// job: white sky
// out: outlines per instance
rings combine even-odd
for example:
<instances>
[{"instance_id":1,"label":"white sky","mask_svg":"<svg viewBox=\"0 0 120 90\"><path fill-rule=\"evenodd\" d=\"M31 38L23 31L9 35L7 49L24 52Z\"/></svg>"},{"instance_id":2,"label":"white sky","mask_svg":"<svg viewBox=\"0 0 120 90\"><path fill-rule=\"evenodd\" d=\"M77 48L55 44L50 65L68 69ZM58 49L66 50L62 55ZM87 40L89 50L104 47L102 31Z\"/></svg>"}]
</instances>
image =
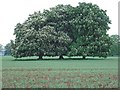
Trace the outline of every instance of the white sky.
<instances>
[{"instance_id":1,"label":"white sky","mask_svg":"<svg viewBox=\"0 0 120 90\"><path fill-rule=\"evenodd\" d=\"M73 6L77 6L78 4L78 2L92 2L93 4L97 4L101 9L106 10L107 10L107 14L110 18L112 22L111 26L110 24L111 29L107 32L111 35L114 34L118 34L118 0L1 0L0 3L0 13L1 11L0 16L0 44L5 45L10 42L11 39L14 40L14 38L13 34L15 26L18 22L22 23L23 22L27 19L29 14L33 14L35 10L36 11L40 11L38 10L42 11L44 9L50 9L48 8L53 7L57 5L58 4L71 4Z\"/></svg>"}]
</instances>

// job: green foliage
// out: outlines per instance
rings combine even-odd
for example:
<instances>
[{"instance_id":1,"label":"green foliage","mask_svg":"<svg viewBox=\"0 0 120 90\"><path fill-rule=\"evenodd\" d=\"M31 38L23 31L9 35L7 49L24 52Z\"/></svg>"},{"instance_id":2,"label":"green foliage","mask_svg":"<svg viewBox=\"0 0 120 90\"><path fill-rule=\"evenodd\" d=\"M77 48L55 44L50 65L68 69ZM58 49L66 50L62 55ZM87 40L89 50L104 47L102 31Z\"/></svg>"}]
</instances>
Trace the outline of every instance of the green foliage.
<instances>
[{"instance_id":1,"label":"green foliage","mask_svg":"<svg viewBox=\"0 0 120 90\"><path fill-rule=\"evenodd\" d=\"M34 56L38 56L49 55L53 56L58 55L65 54L66 50L67 52L67 47L71 40L69 36L65 33L61 31L57 32L55 31L54 27L50 26L46 26L48 25L41 27L43 28L36 28L36 25L34 29L34 25L28 28L27 26L26 28L26 24L23 24L23 26L19 28L19 25L17 25L15 30L18 30L16 34L16 38L15 43L13 46L15 46L14 50L13 51L13 56L16 57ZM21 30L19 33L19 29ZM19 35L23 35L22 37Z\"/></svg>"},{"instance_id":2,"label":"green foliage","mask_svg":"<svg viewBox=\"0 0 120 90\"><path fill-rule=\"evenodd\" d=\"M111 22L109 19L109 18L104 10L100 9L97 5L93 5L92 3L79 3L79 7L78 5L75 9L75 18L70 21L72 24L74 28L74 32L73 35L77 37L75 38L73 43L70 45L71 49L71 52L70 50L69 55L72 55L74 52L74 55L91 56L101 56L106 57L109 51L110 47L111 44L109 35L107 34L106 33L109 28L108 24L112 23Z\"/></svg>"},{"instance_id":3,"label":"green foliage","mask_svg":"<svg viewBox=\"0 0 120 90\"><path fill-rule=\"evenodd\" d=\"M11 55L11 43L7 43L9 44L6 44L5 49L5 54L3 55Z\"/></svg>"},{"instance_id":4,"label":"green foliage","mask_svg":"<svg viewBox=\"0 0 120 90\"><path fill-rule=\"evenodd\" d=\"M110 49L110 55L114 56L115 55L119 55L120 51L119 52L120 48L120 36L118 35L112 35L110 36L112 44L112 45Z\"/></svg>"},{"instance_id":5,"label":"green foliage","mask_svg":"<svg viewBox=\"0 0 120 90\"><path fill-rule=\"evenodd\" d=\"M29 15L28 19L23 23L22 24L18 23L15 28L14 34L16 37L15 41L12 46L13 46L13 53L12 55L16 57L35 56L42 56L46 55L51 56L60 55L58 56L65 55L74 56L72 55L81 56L85 56L83 57L90 56L99 56L106 57L108 54L111 44L110 38L108 34L106 34L109 29L108 23L109 25L111 22L108 17L105 10L100 9L97 5L90 3L79 3L79 5L75 7L73 7L70 5L64 5L60 4L47 10L44 10L42 14L39 10L39 12L35 12L34 14Z\"/></svg>"}]
</instances>

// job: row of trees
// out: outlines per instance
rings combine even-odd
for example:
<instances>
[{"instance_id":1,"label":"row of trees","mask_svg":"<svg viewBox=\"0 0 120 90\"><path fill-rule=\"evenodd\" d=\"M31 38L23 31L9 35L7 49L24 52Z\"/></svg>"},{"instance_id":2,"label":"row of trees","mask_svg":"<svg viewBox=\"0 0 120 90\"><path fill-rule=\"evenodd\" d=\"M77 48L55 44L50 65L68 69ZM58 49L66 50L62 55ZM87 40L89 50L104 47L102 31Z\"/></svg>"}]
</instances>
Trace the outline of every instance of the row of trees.
<instances>
[{"instance_id":1,"label":"row of trees","mask_svg":"<svg viewBox=\"0 0 120 90\"><path fill-rule=\"evenodd\" d=\"M23 23L18 23L15 28L14 30L14 34L16 38L15 41L11 41L12 49L12 55L17 58L29 56L39 56L39 59L42 59L42 56L60 56L60 58L63 58L63 55L72 56L81 56L85 59L86 56L96 56L105 57L109 54L111 44L112 44L109 36L106 32L110 29L109 24L111 24L111 21L109 20L109 16L107 16L106 11L101 9L96 4L88 3L84 3L86 2L82 3L79 3L77 7L73 7L70 5L58 5L55 7L48 9L50 10L45 10L41 13L40 11L36 12L33 14L29 15L28 19Z\"/></svg>"},{"instance_id":2,"label":"row of trees","mask_svg":"<svg viewBox=\"0 0 120 90\"><path fill-rule=\"evenodd\" d=\"M111 35L110 38L111 38L112 44L110 48L110 51L108 55L111 56L118 56L120 53L119 49L120 51L120 36L118 35ZM9 43L7 44L6 45L4 48L5 48L5 55L11 55L11 43ZM3 47L0 43L0 50L3 50Z\"/></svg>"}]
</instances>

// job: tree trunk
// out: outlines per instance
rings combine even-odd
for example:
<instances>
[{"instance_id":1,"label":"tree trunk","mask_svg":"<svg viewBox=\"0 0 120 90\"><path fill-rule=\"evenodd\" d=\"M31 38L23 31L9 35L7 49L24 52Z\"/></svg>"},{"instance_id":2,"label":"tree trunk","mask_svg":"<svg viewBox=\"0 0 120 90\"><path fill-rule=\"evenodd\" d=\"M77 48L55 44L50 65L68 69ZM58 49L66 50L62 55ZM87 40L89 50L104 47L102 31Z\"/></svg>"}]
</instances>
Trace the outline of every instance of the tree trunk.
<instances>
[{"instance_id":1,"label":"tree trunk","mask_svg":"<svg viewBox=\"0 0 120 90\"><path fill-rule=\"evenodd\" d=\"M61 56L60 54L59 59L64 59L62 55Z\"/></svg>"},{"instance_id":2,"label":"tree trunk","mask_svg":"<svg viewBox=\"0 0 120 90\"><path fill-rule=\"evenodd\" d=\"M83 59L86 59L86 56L83 56Z\"/></svg>"},{"instance_id":3,"label":"tree trunk","mask_svg":"<svg viewBox=\"0 0 120 90\"><path fill-rule=\"evenodd\" d=\"M38 60L42 60L43 58L43 56L41 54L38 59Z\"/></svg>"}]
</instances>

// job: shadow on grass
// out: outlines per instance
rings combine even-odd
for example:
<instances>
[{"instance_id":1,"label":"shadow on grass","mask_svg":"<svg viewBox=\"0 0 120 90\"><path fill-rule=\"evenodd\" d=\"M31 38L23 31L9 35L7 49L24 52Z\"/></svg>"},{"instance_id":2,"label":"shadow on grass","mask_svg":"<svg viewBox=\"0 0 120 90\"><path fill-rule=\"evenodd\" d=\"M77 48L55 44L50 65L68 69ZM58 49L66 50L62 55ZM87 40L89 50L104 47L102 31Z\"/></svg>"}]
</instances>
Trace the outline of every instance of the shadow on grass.
<instances>
[{"instance_id":1,"label":"shadow on grass","mask_svg":"<svg viewBox=\"0 0 120 90\"><path fill-rule=\"evenodd\" d=\"M49 58L37 59L21 59L23 58L19 59L20 58L12 60L13 61L59 61L57 60L62 61L75 60L106 60L106 58L85 58L87 59L79 58L66 58L62 59L56 58Z\"/></svg>"}]
</instances>

